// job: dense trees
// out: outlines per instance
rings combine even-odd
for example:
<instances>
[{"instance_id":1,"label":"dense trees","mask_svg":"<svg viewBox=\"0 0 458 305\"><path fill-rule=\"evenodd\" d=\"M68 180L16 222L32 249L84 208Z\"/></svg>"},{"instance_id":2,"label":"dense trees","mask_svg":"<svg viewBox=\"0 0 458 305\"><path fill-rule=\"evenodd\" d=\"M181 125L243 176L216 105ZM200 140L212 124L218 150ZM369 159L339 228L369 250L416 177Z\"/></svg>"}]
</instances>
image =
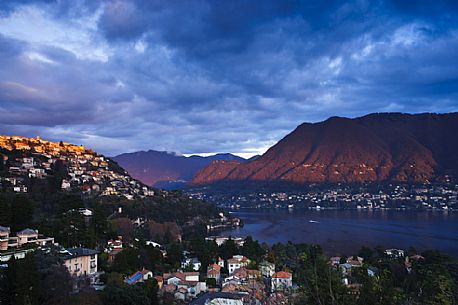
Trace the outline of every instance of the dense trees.
<instances>
[{"instance_id":1,"label":"dense trees","mask_svg":"<svg viewBox=\"0 0 458 305\"><path fill-rule=\"evenodd\" d=\"M13 232L23 229L31 225L33 221L34 207L34 203L25 196L8 193L0 193L0 225L10 227Z\"/></svg>"},{"instance_id":2,"label":"dense trees","mask_svg":"<svg viewBox=\"0 0 458 305\"><path fill-rule=\"evenodd\" d=\"M7 266L0 275L0 304L11 305L37 305L41 304L54 305L64 304L69 301L71 289L71 280L66 268L59 264L57 257L50 255L43 255L39 252L32 254L28 254L24 259L18 260L11 259Z\"/></svg>"}]
</instances>

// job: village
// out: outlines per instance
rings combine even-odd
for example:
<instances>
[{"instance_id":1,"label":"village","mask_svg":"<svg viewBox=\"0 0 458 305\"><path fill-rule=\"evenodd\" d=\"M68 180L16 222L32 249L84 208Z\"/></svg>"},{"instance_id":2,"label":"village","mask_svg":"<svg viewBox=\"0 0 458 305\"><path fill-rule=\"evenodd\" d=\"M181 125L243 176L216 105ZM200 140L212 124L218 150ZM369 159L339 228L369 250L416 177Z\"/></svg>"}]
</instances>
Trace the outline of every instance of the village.
<instances>
[{"instance_id":1,"label":"village","mask_svg":"<svg viewBox=\"0 0 458 305\"><path fill-rule=\"evenodd\" d=\"M265 187L255 191L234 191L235 188L226 189L198 188L192 188L186 192L194 198L216 203L225 208L304 208L317 209L407 209L440 210L446 211L453 210L458 210L458 185L449 181L442 184L433 184L409 185L400 183L348 185L343 184L331 185L321 188L313 185L305 185L300 188L293 189L286 191L279 191Z\"/></svg>"},{"instance_id":2,"label":"village","mask_svg":"<svg viewBox=\"0 0 458 305\"><path fill-rule=\"evenodd\" d=\"M64 176L59 187L65 191L72 191L77 190L87 195L116 196L122 196L130 200L154 195L154 191L145 185L133 179L122 169L113 165L111 160L84 147L63 142L53 142L44 140L40 138L27 138L15 136L0 136L0 148L4 149L5 153L0 152L0 161L3 169L3 173L0 178L0 188L20 193L28 193L28 179L45 179L53 172L64 171ZM14 154L14 159L9 157Z\"/></svg>"},{"instance_id":3,"label":"village","mask_svg":"<svg viewBox=\"0 0 458 305\"><path fill-rule=\"evenodd\" d=\"M132 273L122 275L122 285L130 286L151 281L157 283L159 298L172 299L173 304L231 304L235 305L264 304L268 305L287 304L289 299L295 296L303 284L295 281L295 276L291 269L284 267L280 268L270 261L268 255L262 255L259 261L241 254L235 254L225 260L219 257L207 265L203 265L194 252L182 250L179 267L171 272L154 272L143 267ZM94 249L80 247L64 248L54 241L54 238L42 236L37 230L27 229L14 233L7 227L0 226L0 266L5 267L11 259L20 260L25 258L28 253L38 252L58 256L72 278L74 292L88 288L100 291L105 290L110 265L116 262L117 256L126 251L130 251L137 247L136 244L124 242L122 236L107 241L105 245ZM358 281L357 273L366 272L368 277L378 277L379 269L367 263L363 257L356 255L347 257L343 256L330 257L327 264L331 268L339 271L341 284L347 288L350 294L358 295L362 286ZM385 249L383 255L385 260L402 262L407 273L411 272L413 263L425 258L415 253L408 254L404 249ZM242 249L245 243L252 240L223 236L206 237L206 242L211 242L220 247L232 242L238 249ZM165 246L153 241L145 241L144 246L155 248L165 259L169 255ZM106 264L100 261L108 257Z\"/></svg>"}]
</instances>

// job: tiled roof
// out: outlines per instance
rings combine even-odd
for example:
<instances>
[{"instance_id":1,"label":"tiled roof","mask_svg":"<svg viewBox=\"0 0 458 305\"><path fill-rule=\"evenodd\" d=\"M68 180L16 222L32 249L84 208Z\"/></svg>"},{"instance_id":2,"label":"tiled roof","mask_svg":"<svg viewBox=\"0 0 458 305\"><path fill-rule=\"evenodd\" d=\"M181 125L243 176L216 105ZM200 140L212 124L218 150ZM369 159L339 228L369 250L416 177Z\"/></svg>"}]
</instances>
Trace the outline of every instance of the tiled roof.
<instances>
[{"instance_id":1,"label":"tiled roof","mask_svg":"<svg viewBox=\"0 0 458 305\"><path fill-rule=\"evenodd\" d=\"M288 272L282 271L280 271L273 274L272 278L292 278L292 274Z\"/></svg>"},{"instance_id":2,"label":"tiled roof","mask_svg":"<svg viewBox=\"0 0 458 305\"><path fill-rule=\"evenodd\" d=\"M10 229L11 228L7 227L0 226L0 232L3 232L10 233Z\"/></svg>"}]
</instances>

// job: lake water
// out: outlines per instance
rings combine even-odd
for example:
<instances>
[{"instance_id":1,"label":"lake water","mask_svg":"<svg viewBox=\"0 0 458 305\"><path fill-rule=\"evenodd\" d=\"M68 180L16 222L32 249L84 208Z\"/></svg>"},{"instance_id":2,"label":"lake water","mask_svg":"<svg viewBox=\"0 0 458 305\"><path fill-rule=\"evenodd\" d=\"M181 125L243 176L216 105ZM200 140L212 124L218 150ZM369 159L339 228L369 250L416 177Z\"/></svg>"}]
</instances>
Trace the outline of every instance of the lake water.
<instances>
[{"instance_id":1,"label":"lake water","mask_svg":"<svg viewBox=\"0 0 458 305\"><path fill-rule=\"evenodd\" d=\"M291 241L295 243L308 243L319 244L328 255L341 254L350 255L354 254L364 245L374 247L380 245L386 248L395 248L408 249L411 245L419 250L432 249L437 249L458 257L458 213L436 211L402 211L386 210L382 211L356 210L318 210L298 209L288 210L282 209L260 210L235 210L232 215L241 218L245 224L243 228L225 231L220 234L244 237L250 235L256 240L270 244Z\"/></svg>"}]
</instances>

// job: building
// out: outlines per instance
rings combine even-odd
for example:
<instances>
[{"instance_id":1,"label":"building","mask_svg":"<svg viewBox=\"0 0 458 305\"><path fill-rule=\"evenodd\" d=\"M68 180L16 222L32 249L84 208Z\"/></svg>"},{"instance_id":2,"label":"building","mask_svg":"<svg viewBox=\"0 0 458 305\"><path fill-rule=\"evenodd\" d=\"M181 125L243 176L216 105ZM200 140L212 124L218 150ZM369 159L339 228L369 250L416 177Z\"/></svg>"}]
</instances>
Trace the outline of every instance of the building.
<instances>
[{"instance_id":1,"label":"building","mask_svg":"<svg viewBox=\"0 0 458 305\"><path fill-rule=\"evenodd\" d=\"M229 274L232 274L235 270L240 268L245 267L250 263L250 260L244 256L240 255L234 255L233 257L227 260L227 263Z\"/></svg>"},{"instance_id":2,"label":"building","mask_svg":"<svg viewBox=\"0 0 458 305\"><path fill-rule=\"evenodd\" d=\"M330 264L333 266L338 266L340 264L341 258L340 256L333 256L335 257L331 257L330 260Z\"/></svg>"},{"instance_id":3,"label":"building","mask_svg":"<svg viewBox=\"0 0 458 305\"><path fill-rule=\"evenodd\" d=\"M221 277L221 266L217 264L212 264L207 267L207 278L213 278L217 281L215 282L219 282Z\"/></svg>"},{"instance_id":4,"label":"building","mask_svg":"<svg viewBox=\"0 0 458 305\"><path fill-rule=\"evenodd\" d=\"M0 251L6 251L8 248L9 239L10 229L11 228L7 227L0 226Z\"/></svg>"},{"instance_id":5,"label":"building","mask_svg":"<svg viewBox=\"0 0 458 305\"><path fill-rule=\"evenodd\" d=\"M208 241L215 241L218 246L220 246L226 242L230 240L232 240L237 246L242 247L244 244L244 239L240 237L219 236L218 236L212 236L204 238Z\"/></svg>"},{"instance_id":6,"label":"building","mask_svg":"<svg viewBox=\"0 0 458 305\"><path fill-rule=\"evenodd\" d=\"M153 274L150 270L144 269L143 270L135 272L135 273L125 279L124 282L129 285L132 285L137 283L141 283L149 279L153 278Z\"/></svg>"},{"instance_id":7,"label":"building","mask_svg":"<svg viewBox=\"0 0 458 305\"><path fill-rule=\"evenodd\" d=\"M264 261L259 264L259 269L261 272L262 276L270 279L275 272L275 264L271 263L267 261Z\"/></svg>"},{"instance_id":8,"label":"building","mask_svg":"<svg viewBox=\"0 0 458 305\"><path fill-rule=\"evenodd\" d=\"M191 258L187 258L181 261L181 268L186 269L184 268L191 267L192 267L193 270L196 271L200 270L201 266L201 262L196 258L195 257Z\"/></svg>"},{"instance_id":9,"label":"building","mask_svg":"<svg viewBox=\"0 0 458 305\"><path fill-rule=\"evenodd\" d=\"M174 295L176 299L180 300L189 299L195 298L199 294L207 291L207 287L205 282L199 282L199 272L177 272L175 273L167 273L163 274L164 281L162 291L170 293Z\"/></svg>"},{"instance_id":10,"label":"building","mask_svg":"<svg viewBox=\"0 0 458 305\"><path fill-rule=\"evenodd\" d=\"M75 277L87 276L90 277L96 274L98 270L97 265L98 251L90 249L84 248L72 248L68 249L63 257L64 261L64 264L67 268L70 274Z\"/></svg>"},{"instance_id":11,"label":"building","mask_svg":"<svg viewBox=\"0 0 458 305\"><path fill-rule=\"evenodd\" d=\"M386 255L391 258L396 259L405 257L404 256L404 250L396 249L388 249L384 251L385 255Z\"/></svg>"},{"instance_id":12,"label":"building","mask_svg":"<svg viewBox=\"0 0 458 305\"><path fill-rule=\"evenodd\" d=\"M39 234L37 230L25 229L16 233L16 236L11 236L10 228L6 227L0 226L0 250L4 251L8 250L12 248L19 248L25 245L30 244L34 244L38 246L43 246L49 244L54 244L54 238L50 237L45 237Z\"/></svg>"},{"instance_id":13,"label":"building","mask_svg":"<svg viewBox=\"0 0 458 305\"><path fill-rule=\"evenodd\" d=\"M243 300L246 295L237 293L217 292L210 292L204 294L187 305L216 305L220 304L231 305L242 305L244 304Z\"/></svg>"},{"instance_id":14,"label":"building","mask_svg":"<svg viewBox=\"0 0 458 305\"><path fill-rule=\"evenodd\" d=\"M291 288L292 286L292 274L288 272L282 271L280 271L273 274L271 280L271 288L272 292L277 291L283 291Z\"/></svg>"},{"instance_id":15,"label":"building","mask_svg":"<svg viewBox=\"0 0 458 305\"><path fill-rule=\"evenodd\" d=\"M223 269L224 267L225 263L224 265L224 260L220 257L218 257L218 265L222 267Z\"/></svg>"},{"instance_id":16,"label":"building","mask_svg":"<svg viewBox=\"0 0 458 305\"><path fill-rule=\"evenodd\" d=\"M23 230L16 233L18 247L20 247L26 244L34 244L42 246L48 244L53 244L55 239L51 237L47 237L39 236L38 231L39 230L35 230L29 229L28 228Z\"/></svg>"},{"instance_id":17,"label":"building","mask_svg":"<svg viewBox=\"0 0 458 305\"><path fill-rule=\"evenodd\" d=\"M364 259L362 257L356 256L352 256L354 257L350 257L347 259L347 263L351 265L353 267L362 267Z\"/></svg>"}]
</instances>

